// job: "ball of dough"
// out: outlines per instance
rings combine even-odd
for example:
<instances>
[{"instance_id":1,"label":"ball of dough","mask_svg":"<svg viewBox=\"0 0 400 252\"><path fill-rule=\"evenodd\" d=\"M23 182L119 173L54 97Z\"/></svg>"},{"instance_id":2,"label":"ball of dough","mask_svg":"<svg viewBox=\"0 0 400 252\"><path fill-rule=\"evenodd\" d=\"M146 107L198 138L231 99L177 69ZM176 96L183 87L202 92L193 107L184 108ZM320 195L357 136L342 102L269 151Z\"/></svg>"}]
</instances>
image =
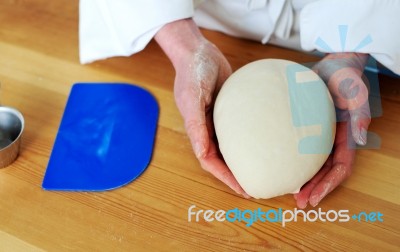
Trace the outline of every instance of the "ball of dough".
<instances>
[{"instance_id":1,"label":"ball of dough","mask_svg":"<svg viewBox=\"0 0 400 252\"><path fill-rule=\"evenodd\" d=\"M336 128L336 122L335 111L332 99L324 82L310 69L291 61L275 59L266 59L253 62L244 66L232 74L224 84L217 97L214 109L214 124L220 150L226 163L241 186L249 195L255 198L269 198L289 193L295 193L318 172L331 152Z\"/></svg>"}]
</instances>

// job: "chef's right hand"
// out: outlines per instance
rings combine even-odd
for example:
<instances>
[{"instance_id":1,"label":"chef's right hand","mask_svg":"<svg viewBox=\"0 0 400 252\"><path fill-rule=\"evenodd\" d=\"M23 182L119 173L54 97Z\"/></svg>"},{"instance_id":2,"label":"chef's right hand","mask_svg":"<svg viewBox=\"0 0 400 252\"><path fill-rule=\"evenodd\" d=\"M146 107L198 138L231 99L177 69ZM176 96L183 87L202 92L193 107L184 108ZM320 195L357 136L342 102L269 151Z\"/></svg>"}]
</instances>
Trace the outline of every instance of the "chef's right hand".
<instances>
[{"instance_id":1,"label":"chef's right hand","mask_svg":"<svg viewBox=\"0 0 400 252\"><path fill-rule=\"evenodd\" d=\"M230 65L224 56L217 47L205 39L194 22L190 19L176 21L166 25L156 34L155 39L167 55L173 64L176 74L174 88L174 93L177 106L184 119L185 127L195 153L202 167L231 188L237 193L249 197L241 187L221 157L215 140L212 114L215 98L222 85L232 72Z\"/></svg>"}]
</instances>

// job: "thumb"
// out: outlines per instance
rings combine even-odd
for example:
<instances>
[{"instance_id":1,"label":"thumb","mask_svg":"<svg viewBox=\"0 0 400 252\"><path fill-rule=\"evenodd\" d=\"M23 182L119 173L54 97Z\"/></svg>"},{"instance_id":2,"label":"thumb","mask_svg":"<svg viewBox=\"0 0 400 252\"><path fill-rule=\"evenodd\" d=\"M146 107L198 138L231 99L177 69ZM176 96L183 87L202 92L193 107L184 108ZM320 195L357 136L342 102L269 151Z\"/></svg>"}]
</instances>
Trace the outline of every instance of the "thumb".
<instances>
[{"instance_id":1,"label":"thumb","mask_svg":"<svg viewBox=\"0 0 400 252\"><path fill-rule=\"evenodd\" d=\"M351 132L353 138L356 143L360 145L365 145L367 141L367 130L371 121L370 109L368 99L368 89L362 80L360 76L353 75L352 78L348 78L343 80L339 83L339 92L345 101L350 116Z\"/></svg>"},{"instance_id":2,"label":"thumb","mask_svg":"<svg viewBox=\"0 0 400 252\"><path fill-rule=\"evenodd\" d=\"M185 123L185 127L190 140L194 151L197 158L199 159L205 157L206 154L209 146L209 139L207 127L205 120L206 119L200 118L199 114L194 114L184 118ZM203 116L200 117L204 117L204 114Z\"/></svg>"},{"instance_id":3,"label":"thumb","mask_svg":"<svg viewBox=\"0 0 400 252\"><path fill-rule=\"evenodd\" d=\"M195 95L191 95L191 92L183 92L179 95L176 95L176 102L184 121L185 128L188 136L191 142L192 147L197 158L200 158L205 156L209 147L209 137L206 120L204 101L201 97L195 97Z\"/></svg>"}]
</instances>

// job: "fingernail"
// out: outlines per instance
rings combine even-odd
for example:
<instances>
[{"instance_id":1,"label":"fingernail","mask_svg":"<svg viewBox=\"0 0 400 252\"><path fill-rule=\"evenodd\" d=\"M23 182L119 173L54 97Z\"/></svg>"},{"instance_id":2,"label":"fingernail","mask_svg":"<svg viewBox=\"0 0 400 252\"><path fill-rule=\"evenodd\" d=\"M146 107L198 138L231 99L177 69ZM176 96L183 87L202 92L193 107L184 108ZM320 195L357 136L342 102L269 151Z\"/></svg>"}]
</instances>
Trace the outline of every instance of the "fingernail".
<instances>
[{"instance_id":1,"label":"fingernail","mask_svg":"<svg viewBox=\"0 0 400 252\"><path fill-rule=\"evenodd\" d=\"M311 203L310 201L310 205L313 207L315 207L320 203L318 201Z\"/></svg>"},{"instance_id":2,"label":"fingernail","mask_svg":"<svg viewBox=\"0 0 400 252\"><path fill-rule=\"evenodd\" d=\"M303 209L307 207L308 204L307 201L303 202L302 204L298 204L299 208Z\"/></svg>"},{"instance_id":3,"label":"fingernail","mask_svg":"<svg viewBox=\"0 0 400 252\"><path fill-rule=\"evenodd\" d=\"M361 129L358 141L357 140L358 144L363 145L365 145L367 142L367 131L363 128L361 128Z\"/></svg>"},{"instance_id":4,"label":"fingernail","mask_svg":"<svg viewBox=\"0 0 400 252\"><path fill-rule=\"evenodd\" d=\"M309 201L311 206L314 207L316 207L319 203L319 202L321 199L317 196L313 196L309 199L311 200Z\"/></svg>"}]
</instances>

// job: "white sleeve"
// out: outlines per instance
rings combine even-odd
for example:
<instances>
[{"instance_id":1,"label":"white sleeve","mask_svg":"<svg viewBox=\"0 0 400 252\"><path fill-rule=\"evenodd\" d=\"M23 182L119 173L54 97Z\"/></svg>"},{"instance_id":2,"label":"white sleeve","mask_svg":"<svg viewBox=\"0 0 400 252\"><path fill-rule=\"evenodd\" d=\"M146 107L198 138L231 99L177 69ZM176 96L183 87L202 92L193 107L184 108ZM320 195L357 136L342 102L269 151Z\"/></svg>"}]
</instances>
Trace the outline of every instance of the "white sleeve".
<instances>
[{"instance_id":1,"label":"white sleeve","mask_svg":"<svg viewBox=\"0 0 400 252\"><path fill-rule=\"evenodd\" d=\"M352 1L342 0L321 0L306 5L301 11L300 24L300 29L301 45L304 50L312 50L316 49L323 52L353 52L368 53L385 66L394 72L400 75L400 1L396 0L356 0Z\"/></svg>"},{"instance_id":2,"label":"white sleeve","mask_svg":"<svg viewBox=\"0 0 400 252\"><path fill-rule=\"evenodd\" d=\"M193 16L193 1L189 0L119 0L115 1L103 0L80 0L79 13L79 50L81 63L88 63L97 60L115 56L128 56L141 50L145 47L162 26L170 22L181 19L188 18Z\"/></svg>"}]
</instances>

